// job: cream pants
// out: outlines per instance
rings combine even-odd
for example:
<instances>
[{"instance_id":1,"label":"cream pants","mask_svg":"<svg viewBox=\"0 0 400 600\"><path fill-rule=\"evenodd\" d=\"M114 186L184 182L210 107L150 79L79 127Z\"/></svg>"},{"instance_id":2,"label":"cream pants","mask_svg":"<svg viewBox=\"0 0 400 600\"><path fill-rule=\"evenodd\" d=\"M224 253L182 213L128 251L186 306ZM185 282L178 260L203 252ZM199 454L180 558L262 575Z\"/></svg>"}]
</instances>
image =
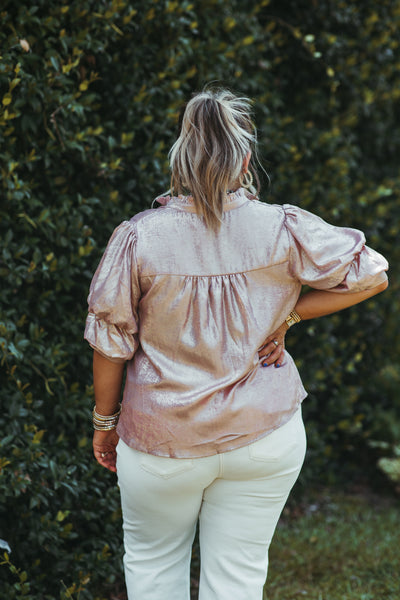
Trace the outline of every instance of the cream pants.
<instances>
[{"instance_id":1,"label":"cream pants","mask_svg":"<svg viewBox=\"0 0 400 600\"><path fill-rule=\"evenodd\" d=\"M122 504L125 554L124 559L125 576L129 600L190 600L190 568L191 550L197 524L199 520L201 563L199 600L261 600L268 567L268 549L279 517L302 466L306 447L305 433L300 409L288 423L261 439L247 446L225 453L202 458L182 459L158 457L133 450L120 440L117 449L117 468Z\"/></svg>"}]
</instances>

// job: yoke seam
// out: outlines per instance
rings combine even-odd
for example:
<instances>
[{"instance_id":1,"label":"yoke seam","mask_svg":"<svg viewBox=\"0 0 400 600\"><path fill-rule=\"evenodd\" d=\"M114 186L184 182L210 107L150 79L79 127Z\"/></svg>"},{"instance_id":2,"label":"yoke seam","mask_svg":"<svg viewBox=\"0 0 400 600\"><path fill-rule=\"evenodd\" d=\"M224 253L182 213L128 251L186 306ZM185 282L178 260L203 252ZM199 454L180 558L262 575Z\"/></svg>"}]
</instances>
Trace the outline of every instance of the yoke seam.
<instances>
[{"instance_id":1,"label":"yoke seam","mask_svg":"<svg viewBox=\"0 0 400 600\"><path fill-rule=\"evenodd\" d=\"M203 278L211 278L228 276L235 275L240 275L260 270L264 270L269 269L288 263L290 259L284 259L286 260L270 265L261 267L257 267L253 269L248 269L244 271L237 271L226 273L215 274L205 275L197 275L185 273L177 274L179 273L157 273L143 274L142 277L154 277L159 276L180 277Z\"/></svg>"}]
</instances>

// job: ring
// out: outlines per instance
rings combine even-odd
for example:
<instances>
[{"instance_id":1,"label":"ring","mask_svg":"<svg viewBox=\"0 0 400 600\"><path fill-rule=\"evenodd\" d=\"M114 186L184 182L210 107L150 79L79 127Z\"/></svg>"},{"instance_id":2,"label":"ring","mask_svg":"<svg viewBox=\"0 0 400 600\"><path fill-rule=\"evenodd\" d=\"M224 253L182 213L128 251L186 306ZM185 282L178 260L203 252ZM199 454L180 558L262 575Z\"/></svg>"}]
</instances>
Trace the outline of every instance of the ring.
<instances>
[{"instance_id":1,"label":"ring","mask_svg":"<svg viewBox=\"0 0 400 600\"><path fill-rule=\"evenodd\" d=\"M107 452L102 452L101 455L102 459L103 458L109 453Z\"/></svg>"},{"instance_id":2,"label":"ring","mask_svg":"<svg viewBox=\"0 0 400 600\"><path fill-rule=\"evenodd\" d=\"M277 345L278 347L279 343L277 340L273 340L273 344L274 343L276 347Z\"/></svg>"}]
</instances>

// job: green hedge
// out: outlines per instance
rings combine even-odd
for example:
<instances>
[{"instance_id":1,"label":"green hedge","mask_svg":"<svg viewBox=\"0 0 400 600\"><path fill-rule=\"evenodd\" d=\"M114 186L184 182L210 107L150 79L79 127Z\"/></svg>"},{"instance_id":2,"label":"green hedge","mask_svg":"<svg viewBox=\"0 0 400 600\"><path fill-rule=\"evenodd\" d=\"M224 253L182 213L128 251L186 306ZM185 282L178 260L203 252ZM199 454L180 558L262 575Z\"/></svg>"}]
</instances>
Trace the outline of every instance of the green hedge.
<instances>
[{"instance_id":1,"label":"green hedge","mask_svg":"<svg viewBox=\"0 0 400 600\"><path fill-rule=\"evenodd\" d=\"M178 108L190 94L212 80L253 98L260 139L260 160L271 176L270 188L264 178L264 201L298 204L335 223L365 229L370 244L387 256L391 263L391 290L362 306L322 320L301 324L289 334L288 346L296 358L310 395L304 406L309 436L309 455L302 482L335 481L364 469L372 477L376 450L386 444L385 453L400 437L398 312L399 308L399 187L398 158L400 151L398 70L400 1L317 2L205 0L201 2L101 0L3 2L0 10L1 26L0 92L1 240L0 270L1 284L0 344L1 375L0 536L12 548L0 570L0 599L52 600L57 598L106 599L121 574L121 538L118 494L113 475L100 469L92 460L90 414L93 399L90 350L82 340L88 285L112 229L122 220L149 206L153 198L168 187L167 153L176 135Z\"/></svg>"}]
</instances>

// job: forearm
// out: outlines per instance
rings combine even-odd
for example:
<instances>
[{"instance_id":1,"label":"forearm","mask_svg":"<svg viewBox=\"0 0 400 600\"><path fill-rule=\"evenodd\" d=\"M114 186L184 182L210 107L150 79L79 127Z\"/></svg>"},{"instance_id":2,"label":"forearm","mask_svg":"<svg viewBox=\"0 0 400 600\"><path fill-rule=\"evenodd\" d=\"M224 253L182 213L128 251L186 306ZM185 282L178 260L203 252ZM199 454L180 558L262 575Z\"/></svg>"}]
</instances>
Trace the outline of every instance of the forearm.
<instances>
[{"instance_id":1,"label":"forearm","mask_svg":"<svg viewBox=\"0 0 400 600\"><path fill-rule=\"evenodd\" d=\"M93 358L93 378L95 395L96 411L102 415L110 415L117 412L120 398L122 382L125 363L116 363L111 361L94 351Z\"/></svg>"},{"instance_id":2,"label":"forearm","mask_svg":"<svg viewBox=\"0 0 400 600\"><path fill-rule=\"evenodd\" d=\"M359 303L385 290L389 283L386 281L371 289L353 293L344 294L321 290L311 290L300 297L294 309L303 320L307 320L336 312Z\"/></svg>"},{"instance_id":3,"label":"forearm","mask_svg":"<svg viewBox=\"0 0 400 600\"><path fill-rule=\"evenodd\" d=\"M300 297L294 308L294 310L302 320L307 320L330 314L341 310L361 302L385 290L389 283L385 281L372 289L359 292L342 294L323 290L311 290ZM275 367L280 367L284 356L283 352L285 347L285 336L289 327L295 323L289 323L287 319L273 332L267 337L263 345L259 350L259 357L262 361L262 366L265 367L275 364Z\"/></svg>"}]
</instances>

